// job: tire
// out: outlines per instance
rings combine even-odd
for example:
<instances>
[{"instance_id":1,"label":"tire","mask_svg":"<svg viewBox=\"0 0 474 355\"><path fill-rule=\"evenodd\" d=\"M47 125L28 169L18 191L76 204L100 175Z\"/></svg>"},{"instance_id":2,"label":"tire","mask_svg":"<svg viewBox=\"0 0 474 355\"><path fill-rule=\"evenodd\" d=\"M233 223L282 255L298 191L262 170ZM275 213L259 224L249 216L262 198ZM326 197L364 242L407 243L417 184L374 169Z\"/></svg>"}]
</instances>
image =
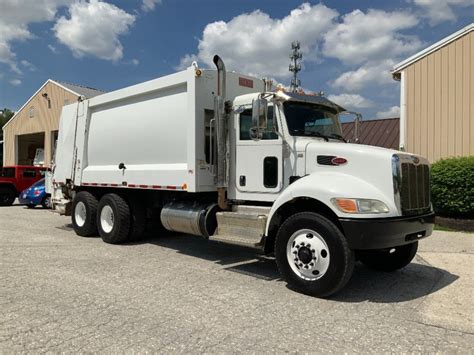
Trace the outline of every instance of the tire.
<instances>
[{"instance_id":1,"label":"tire","mask_svg":"<svg viewBox=\"0 0 474 355\"><path fill-rule=\"evenodd\" d=\"M371 269L379 271L392 272L402 268L408 265L412 261L416 254L418 247L418 242L414 242L409 244L388 249L358 251L358 259L366 266Z\"/></svg>"},{"instance_id":2,"label":"tire","mask_svg":"<svg viewBox=\"0 0 474 355\"><path fill-rule=\"evenodd\" d=\"M9 187L0 187L0 206L12 206L17 196L16 192L11 188Z\"/></svg>"},{"instance_id":3,"label":"tire","mask_svg":"<svg viewBox=\"0 0 474 355\"><path fill-rule=\"evenodd\" d=\"M288 283L289 287L305 294L320 297L328 297L343 288L352 276L355 260L353 251L349 249L346 239L337 226L328 219L318 214L310 212L302 212L293 215L283 222L277 234L275 244L275 255L278 268L284 280Z\"/></svg>"},{"instance_id":4,"label":"tire","mask_svg":"<svg viewBox=\"0 0 474 355\"><path fill-rule=\"evenodd\" d=\"M97 217L97 223L99 234L104 242L111 244L118 244L123 243L129 240L129 235L131 223L131 217L129 205L127 203L121 196L113 193L102 196L99 203Z\"/></svg>"},{"instance_id":5,"label":"tire","mask_svg":"<svg viewBox=\"0 0 474 355\"><path fill-rule=\"evenodd\" d=\"M129 238L130 241L136 241L140 240L143 236L145 232L147 226L147 222L146 209L139 201L135 200L131 200L129 204L131 217L130 223Z\"/></svg>"},{"instance_id":6,"label":"tire","mask_svg":"<svg viewBox=\"0 0 474 355\"><path fill-rule=\"evenodd\" d=\"M45 209L50 209L51 207L51 196L45 196L41 202L42 208Z\"/></svg>"},{"instance_id":7,"label":"tire","mask_svg":"<svg viewBox=\"0 0 474 355\"><path fill-rule=\"evenodd\" d=\"M97 210L98 202L95 196L89 192L85 191L81 191L75 195L72 206L71 214L73 227L77 235L85 237L96 236L97 234Z\"/></svg>"}]
</instances>

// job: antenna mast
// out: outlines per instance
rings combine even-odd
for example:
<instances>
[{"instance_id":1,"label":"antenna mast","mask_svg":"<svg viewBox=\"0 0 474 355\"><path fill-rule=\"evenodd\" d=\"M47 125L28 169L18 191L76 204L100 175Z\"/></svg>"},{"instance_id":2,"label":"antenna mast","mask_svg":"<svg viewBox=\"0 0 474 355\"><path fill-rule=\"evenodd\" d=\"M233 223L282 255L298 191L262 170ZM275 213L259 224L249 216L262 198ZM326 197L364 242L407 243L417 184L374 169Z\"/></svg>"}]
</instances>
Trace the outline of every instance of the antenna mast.
<instances>
[{"instance_id":1,"label":"antenna mast","mask_svg":"<svg viewBox=\"0 0 474 355\"><path fill-rule=\"evenodd\" d=\"M299 41L295 41L291 43L292 50L292 54L291 52L290 58L291 62L289 66L289 71L293 73L293 78L292 78L290 87L292 92L297 92L297 91L301 84L301 82L297 77L298 72L301 71L301 66L300 62L302 58L302 54L300 51L300 43Z\"/></svg>"}]
</instances>

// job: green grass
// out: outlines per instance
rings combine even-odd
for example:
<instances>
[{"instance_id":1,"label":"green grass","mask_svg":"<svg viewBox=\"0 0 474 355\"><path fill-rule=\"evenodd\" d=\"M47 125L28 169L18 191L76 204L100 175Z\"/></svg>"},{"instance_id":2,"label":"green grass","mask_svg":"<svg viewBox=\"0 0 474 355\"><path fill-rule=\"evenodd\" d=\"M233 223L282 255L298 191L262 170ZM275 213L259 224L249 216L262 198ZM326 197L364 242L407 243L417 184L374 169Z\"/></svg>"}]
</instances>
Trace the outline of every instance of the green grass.
<instances>
[{"instance_id":1,"label":"green grass","mask_svg":"<svg viewBox=\"0 0 474 355\"><path fill-rule=\"evenodd\" d=\"M447 227L435 224L434 229L435 230L443 231L456 232L457 230Z\"/></svg>"}]
</instances>

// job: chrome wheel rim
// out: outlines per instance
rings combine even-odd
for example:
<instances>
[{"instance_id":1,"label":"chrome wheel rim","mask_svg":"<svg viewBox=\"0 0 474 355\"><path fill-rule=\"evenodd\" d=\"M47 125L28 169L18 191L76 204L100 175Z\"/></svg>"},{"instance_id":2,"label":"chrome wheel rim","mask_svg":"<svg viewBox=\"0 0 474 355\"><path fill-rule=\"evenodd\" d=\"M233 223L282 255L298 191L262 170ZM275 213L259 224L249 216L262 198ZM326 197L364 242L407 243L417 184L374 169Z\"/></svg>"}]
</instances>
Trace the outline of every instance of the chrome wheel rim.
<instances>
[{"instance_id":1,"label":"chrome wheel rim","mask_svg":"<svg viewBox=\"0 0 474 355\"><path fill-rule=\"evenodd\" d=\"M317 280L323 277L327 271L330 263L330 256L329 249L325 241L319 233L309 229L301 229L292 234L287 243L287 259L291 268L296 275L305 280L312 281Z\"/></svg>"},{"instance_id":2,"label":"chrome wheel rim","mask_svg":"<svg viewBox=\"0 0 474 355\"><path fill-rule=\"evenodd\" d=\"M76 225L80 227L84 226L87 217L87 213L85 204L81 201L80 201L76 204L74 214Z\"/></svg>"},{"instance_id":3,"label":"chrome wheel rim","mask_svg":"<svg viewBox=\"0 0 474 355\"><path fill-rule=\"evenodd\" d=\"M100 221L102 230L106 233L110 233L112 231L114 224L114 213L111 207L107 205L105 205L102 209L100 215Z\"/></svg>"}]
</instances>

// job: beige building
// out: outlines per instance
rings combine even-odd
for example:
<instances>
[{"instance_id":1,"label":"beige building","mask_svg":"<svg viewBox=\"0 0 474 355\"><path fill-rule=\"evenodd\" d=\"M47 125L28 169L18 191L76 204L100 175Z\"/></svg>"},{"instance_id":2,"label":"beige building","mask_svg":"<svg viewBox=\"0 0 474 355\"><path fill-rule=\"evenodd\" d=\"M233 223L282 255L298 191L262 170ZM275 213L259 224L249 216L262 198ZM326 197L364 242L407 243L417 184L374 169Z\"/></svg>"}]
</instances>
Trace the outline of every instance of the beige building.
<instances>
[{"instance_id":1,"label":"beige building","mask_svg":"<svg viewBox=\"0 0 474 355\"><path fill-rule=\"evenodd\" d=\"M42 165L49 166L54 155L55 143L57 138L61 111L63 106L78 101L81 97L90 98L101 94L104 92L94 89L80 86L56 81L48 79L40 88L3 127L4 140L3 145L3 165L32 165L36 155L43 161Z\"/></svg>"},{"instance_id":2,"label":"beige building","mask_svg":"<svg viewBox=\"0 0 474 355\"><path fill-rule=\"evenodd\" d=\"M394 79L401 81L400 118L400 149L427 157L431 162L448 157L474 155L474 23L473 23L396 65L392 72Z\"/></svg>"}]
</instances>

